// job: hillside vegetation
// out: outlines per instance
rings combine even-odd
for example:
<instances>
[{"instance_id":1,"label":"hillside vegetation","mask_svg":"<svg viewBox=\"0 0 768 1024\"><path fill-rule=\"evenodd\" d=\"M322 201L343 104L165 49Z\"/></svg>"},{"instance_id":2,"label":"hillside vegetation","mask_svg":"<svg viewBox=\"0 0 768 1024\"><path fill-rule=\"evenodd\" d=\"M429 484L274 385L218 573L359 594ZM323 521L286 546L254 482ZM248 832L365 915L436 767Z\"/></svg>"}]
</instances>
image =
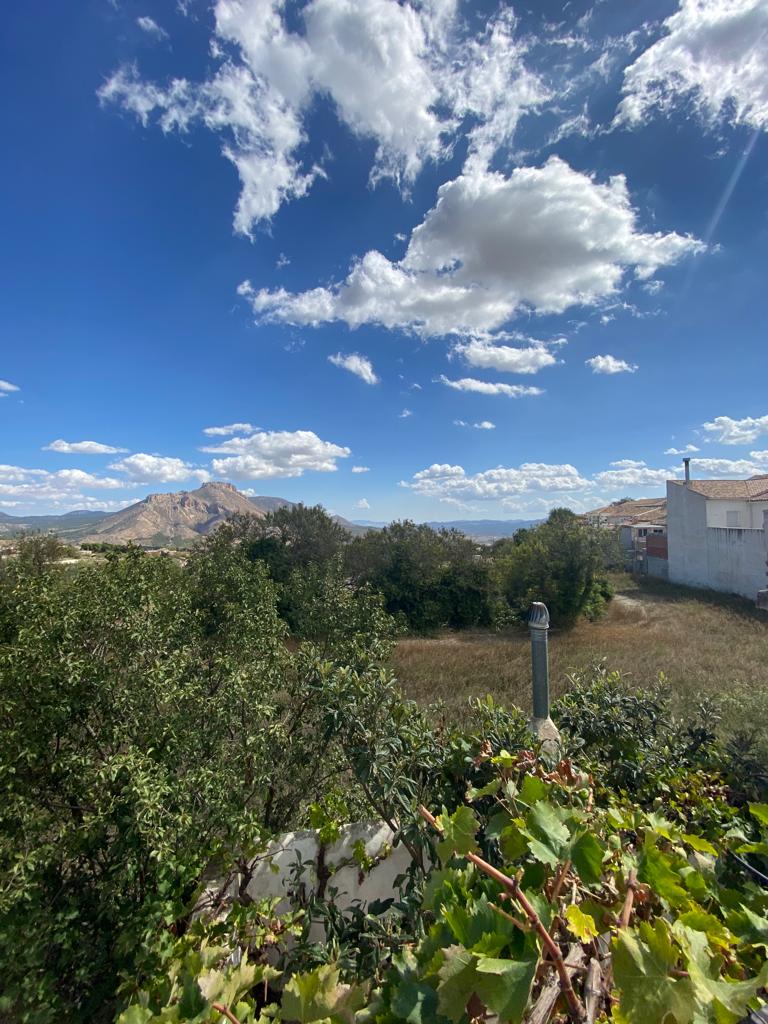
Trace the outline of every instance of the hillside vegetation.
<instances>
[{"instance_id":1,"label":"hillside vegetation","mask_svg":"<svg viewBox=\"0 0 768 1024\"><path fill-rule=\"evenodd\" d=\"M560 631L601 614L610 596L604 538L566 513L484 554L450 531L437 534L409 523L354 541L320 510L300 507L228 521L182 561L129 546L61 570L55 541L32 536L0 570L0 1015L14 1024L92 1021L260 1024L469 1024L473 1021L613 1020L618 1024L733 1024L763 997L768 946L768 809L764 776L746 744L735 750L707 706L691 705L681 717L663 689L634 688L615 671L584 672L552 709L564 737L561 751L538 750L521 710L487 698L467 700L454 725L442 709L408 700L391 670L394 646L405 628L440 628L460 613L471 627L490 610L498 623L519 618L531 594L547 596ZM410 863L391 899L341 912L330 875L322 895L306 896L301 863L292 871L296 905L285 917L273 903L245 898L250 875L274 833L313 824L330 843L344 820L385 820ZM198 918L194 910L206 879L226 877L211 913ZM363 848L354 854L361 874L373 867Z\"/></svg>"}]
</instances>

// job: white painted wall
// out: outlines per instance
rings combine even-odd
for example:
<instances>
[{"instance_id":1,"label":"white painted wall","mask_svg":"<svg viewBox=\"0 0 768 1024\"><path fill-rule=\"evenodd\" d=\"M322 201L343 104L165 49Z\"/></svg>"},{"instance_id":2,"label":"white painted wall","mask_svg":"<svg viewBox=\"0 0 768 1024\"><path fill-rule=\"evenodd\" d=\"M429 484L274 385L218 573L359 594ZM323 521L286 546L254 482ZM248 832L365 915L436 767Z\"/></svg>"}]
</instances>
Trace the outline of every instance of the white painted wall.
<instances>
[{"instance_id":1,"label":"white painted wall","mask_svg":"<svg viewBox=\"0 0 768 1024\"><path fill-rule=\"evenodd\" d=\"M764 512L768 509L768 502L754 502L718 499L706 499L707 525L711 527L729 528L729 519L728 512L737 513L739 528L762 529Z\"/></svg>"},{"instance_id":2,"label":"white painted wall","mask_svg":"<svg viewBox=\"0 0 768 1024\"><path fill-rule=\"evenodd\" d=\"M709 502L702 495L670 480L667 485L669 556L669 581L738 594L755 601L758 591L768 586L768 519L764 519L760 529L738 529L708 526L708 504L721 504ZM723 502L723 506L753 503Z\"/></svg>"},{"instance_id":3,"label":"white painted wall","mask_svg":"<svg viewBox=\"0 0 768 1024\"><path fill-rule=\"evenodd\" d=\"M357 901L364 907L374 900L397 898L398 892L394 879L406 872L410 864L410 855L404 846L392 847L393 833L385 823L352 823L342 827L340 839L330 846L321 847L316 830L304 830L286 833L271 841L263 854L249 863L250 879L244 891L254 900L279 897L278 913L285 913L302 905L302 897L318 891L321 873L331 872L323 884L326 898L330 898L332 890L339 890L333 900L344 911ZM197 912L204 912L207 906L216 905L222 897L229 900L235 899L240 891L242 877L236 873L229 877L210 881L197 907ZM372 868L363 871L354 857L355 843L362 841L367 856L376 860ZM303 889L303 894L292 893L292 872L298 857L305 866L299 882ZM310 933L313 942L323 938L323 924L314 923Z\"/></svg>"}]
</instances>

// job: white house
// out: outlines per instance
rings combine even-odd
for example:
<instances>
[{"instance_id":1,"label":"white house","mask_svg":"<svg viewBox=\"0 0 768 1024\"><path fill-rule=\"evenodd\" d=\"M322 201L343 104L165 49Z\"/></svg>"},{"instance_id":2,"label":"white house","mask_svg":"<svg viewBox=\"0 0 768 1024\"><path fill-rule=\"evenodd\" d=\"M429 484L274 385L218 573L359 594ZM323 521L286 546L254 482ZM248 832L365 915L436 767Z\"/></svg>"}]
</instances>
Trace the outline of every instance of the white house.
<instances>
[{"instance_id":1,"label":"white house","mask_svg":"<svg viewBox=\"0 0 768 1024\"><path fill-rule=\"evenodd\" d=\"M670 581L737 594L756 601L758 592L768 589L768 474L745 480L691 480L686 459L686 480L667 480L668 577Z\"/></svg>"}]
</instances>

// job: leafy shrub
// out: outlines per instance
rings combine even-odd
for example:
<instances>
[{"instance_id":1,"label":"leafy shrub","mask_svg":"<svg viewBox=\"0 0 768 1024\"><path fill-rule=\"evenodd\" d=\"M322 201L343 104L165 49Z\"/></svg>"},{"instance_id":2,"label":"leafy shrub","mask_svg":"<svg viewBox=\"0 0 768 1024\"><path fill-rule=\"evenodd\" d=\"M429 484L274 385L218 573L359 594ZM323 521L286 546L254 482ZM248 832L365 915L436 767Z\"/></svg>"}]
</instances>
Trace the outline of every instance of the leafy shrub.
<instances>
[{"instance_id":1,"label":"leafy shrub","mask_svg":"<svg viewBox=\"0 0 768 1024\"><path fill-rule=\"evenodd\" d=\"M383 596L386 609L392 615L402 617L410 630L419 633L431 632L443 626L458 628L491 626L496 621L499 603L491 576L489 562L481 556L475 543L456 530L435 530L425 524L402 521L355 539L345 551L346 563L351 576L359 582L368 584Z\"/></svg>"},{"instance_id":2,"label":"leafy shrub","mask_svg":"<svg viewBox=\"0 0 768 1024\"><path fill-rule=\"evenodd\" d=\"M726 765L723 751L717 739L717 714L712 704L701 703L693 717L685 721L672 715L668 690L663 677L652 686L643 688L629 687L619 673L599 664L590 670L569 675L569 691L553 705L552 716L574 750L587 763L599 764L604 784L615 790L632 793L637 800L654 799L661 786L668 787L673 776L682 771L701 771L711 779L720 776Z\"/></svg>"},{"instance_id":3,"label":"leafy shrub","mask_svg":"<svg viewBox=\"0 0 768 1024\"><path fill-rule=\"evenodd\" d=\"M499 542L494 548L494 565L500 589L514 613L521 618L526 615L533 601L542 601L547 605L554 627L569 628L582 615L592 618L598 617L613 594L604 570L615 560L610 548L617 543L613 531L600 530L585 523L569 510L561 508L553 510L546 522L529 529L519 531L512 540Z\"/></svg>"},{"instance_id":4,"label":"leafy shrub","mask_svg":"<svg viewBox=\"0 0 768 1024\"><path fill-rule=\"evenodd\" d=\"M297 504L290 507L282 507L261 517L254 515L238 514L230 518L205 540L201 546L206 558L214 556L216 552L235 546L239 546L250 561L262 561L266 565L273 580L278 583L285 584L296 569L305 569L311 565L324 565L336 559L349 537L348 532L319 506Z\"/></svg>"},{"instance_id":5,"label":"leafy shrub","mask_svg":"<svg viewBox=\"0 0 768 1024\"><path fill-rule=\"evenodd\" d=\"M327 949L336 961L315 966L316 948L300 944L267 976L264 946L255 950L226 925L216 921L211 930L222 944L217 949L202 930L199 960L190 960L188 944L181 942L165 961L163 975L137 995L119 1024L149 1024L167 1019L213 1022L221 1012L239 1021L295 1022L453 1024L494 1015L501 1021L548 1020L556 1010L559 1021L610 1020L630 1024L735 1021L757 1005L768 979L768 892L731 870L731 854L768 841L768 805L755 805L725 834L699 831L695 810L676 824L660 808L648 813L626 799L614 799L598 779L604 800L596 800L589 778L564 760L550 771L530 752L478 752L492 767L492 777L481 791L470 790L467 804L434 817L424 808L430 831L421 833L425 844L435 839L439 867L431 871L418 902L418 928L404 934L393 906L356 908L346 916L327 908ZM350 963L342 952L353 949L359 954ZM269 985L282 970L281 989Z\"/></svg>"},{"instance_id":6,"label":"leafy shrub","mask_svg":"<svg viewBox=\"0 0 768 1024\"><path fill-rule=\"evenodd\" d=\"M206 865L248 857L265 834L301 821L309 804L350 768L338 735L352 709L332 713L333 698L378 701L382 682L377 658L388 652L391 626L374 599L357 603L338 580L326 581L321 595L333 625L319 641L291 642L288 627L278 614L276 589L262 562L252 562L235 546L210 559L195 557L184 570L168 557L111 553L103 565L86 567L72 579L17 564L10 568L0 603L0 852L0 969L4 993L21 1021L45 1022L79 1014L90 1021L106 1018L119 973L134 970L144 955L151 964L157 930L183 920Z\"/></svg>"}]
</instances>

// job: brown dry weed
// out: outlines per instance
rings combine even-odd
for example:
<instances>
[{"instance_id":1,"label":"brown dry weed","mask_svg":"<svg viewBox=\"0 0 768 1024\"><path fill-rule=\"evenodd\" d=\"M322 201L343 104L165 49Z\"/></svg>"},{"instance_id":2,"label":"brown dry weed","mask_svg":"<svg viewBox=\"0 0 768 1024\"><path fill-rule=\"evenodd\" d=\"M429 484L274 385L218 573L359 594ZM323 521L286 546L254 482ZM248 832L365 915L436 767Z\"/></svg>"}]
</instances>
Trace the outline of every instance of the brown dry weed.
<instances>
[{"instance_id":1,"label":"brown dry weed","mask_svg":"<svg viewBox=\"0 0 768 1024\"><path fill-rule=\"evenodd\" d=\"M620 672L637 686L650 685L663 673L677 709L691 708L700 694L719 698L726 726L768 729L768 616L743 599L644 579L637 580L622 574L614 579L617 593L603 619L593 623L583 621L569 632L550 631L550 674L553 699L568 687L567 675L601 661ZM459 720L468 698L491 694L497 702L530 711L530 648L527 631L517 628L496 633L478 632L445 633L432 638L405 638L399 643L393 658L394 669L407 695L422 703L443 702L445 718Z\"/></svg>"}]
</instances>

